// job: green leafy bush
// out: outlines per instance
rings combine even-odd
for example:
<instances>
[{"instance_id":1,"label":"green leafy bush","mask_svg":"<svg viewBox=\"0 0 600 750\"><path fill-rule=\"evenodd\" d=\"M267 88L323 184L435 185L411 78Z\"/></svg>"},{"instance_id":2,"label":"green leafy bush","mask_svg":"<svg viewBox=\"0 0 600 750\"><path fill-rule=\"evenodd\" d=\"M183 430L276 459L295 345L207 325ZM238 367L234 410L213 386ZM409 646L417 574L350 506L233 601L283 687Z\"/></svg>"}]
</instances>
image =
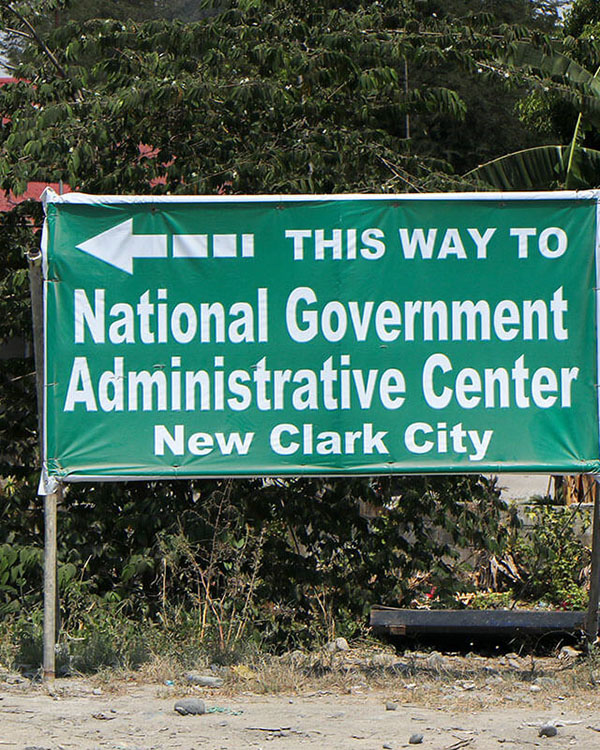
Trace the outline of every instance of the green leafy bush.
<instances>
[{"instance_id":1,"label":"green leafy bush","mask_svg":"<svg viewBox=\"0 0 600 750\"><path fill-rule=\"evenodd\" d=\"M587 605L588 595L583 584L586 569L590 563L590 549L581 541L582 534L591 524L589 512L577 506L557 507L541 506L530 511L531 528L526 532L514 535L510 542L509 547L521 571L523 584L515 587L515 595L527 601L544 602L552 606L567 609L584 609Z\"/></svg>"}]
</instances>

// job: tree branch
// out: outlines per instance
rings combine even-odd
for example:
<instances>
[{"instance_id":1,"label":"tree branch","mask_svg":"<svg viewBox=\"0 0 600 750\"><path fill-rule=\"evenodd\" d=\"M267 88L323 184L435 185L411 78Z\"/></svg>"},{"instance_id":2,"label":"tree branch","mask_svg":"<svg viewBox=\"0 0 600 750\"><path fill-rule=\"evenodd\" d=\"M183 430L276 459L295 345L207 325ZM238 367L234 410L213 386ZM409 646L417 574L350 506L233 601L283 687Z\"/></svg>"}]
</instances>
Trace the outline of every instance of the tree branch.
<instances>
[{"instance_id":1,"label":"tree branch","mask_svg":"<svg viewBox=\"0 0 600 750\"><path fill-rule=\"evenodd\" d=\"M31 40L32 38L30 33L25 32L21 30L10 27L6 27L3 31L9 35L14 35Z\"/></svg>"},{"instance_id":2,"label":"tree branch","mask_svg":"<svg viewBox=\"0 0 600 750\"><path fill-rule=\"evenodd\" d=\"M13 13L29 31L32 37L42 51L50 61L55 68L59 76L64 79L68 78L66 72L55 56L42 39L27 18L26 18L16 9L12 3L8 3L6 7L9 11Z\"/></svg>"}]
</instances>

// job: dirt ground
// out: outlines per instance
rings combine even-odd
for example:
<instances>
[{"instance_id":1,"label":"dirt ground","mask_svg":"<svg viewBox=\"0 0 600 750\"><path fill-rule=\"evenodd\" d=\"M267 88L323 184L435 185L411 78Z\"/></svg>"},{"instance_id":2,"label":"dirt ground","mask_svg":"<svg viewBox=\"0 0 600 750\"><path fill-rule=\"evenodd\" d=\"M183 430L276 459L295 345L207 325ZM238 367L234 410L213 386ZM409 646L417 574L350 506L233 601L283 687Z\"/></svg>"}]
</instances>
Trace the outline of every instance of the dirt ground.
<instances>
[{"instance_id":1,"label":"dirt ground","mask_svg":"<svg viewBox=\"0 0 600 750\"><path fill-rule=\"evenodd\" d=\"M501 747L600 750L600 687L596 687L595 663L573 654L537 659L512 655L490 658L417 652L400 656L388 653L358 654L353 651L313 659L298 656L260 668L247 666L223 672L223 687L205 688L192 684L184 674L171 680L148 672L126 676L107 673L91 679L57 679L52 687L14 675L0 675L0 746L25 750L97 749L124 750L192 749L237 750L248 748L292 750L309 747L329 749L376 750L418 746L430 750L496 750ZM196 697L205 701L206 714L181 716L174 709L177 699ZM542 725L556 727L555 737L538 736Z\"/></svg>"}]
</instances>

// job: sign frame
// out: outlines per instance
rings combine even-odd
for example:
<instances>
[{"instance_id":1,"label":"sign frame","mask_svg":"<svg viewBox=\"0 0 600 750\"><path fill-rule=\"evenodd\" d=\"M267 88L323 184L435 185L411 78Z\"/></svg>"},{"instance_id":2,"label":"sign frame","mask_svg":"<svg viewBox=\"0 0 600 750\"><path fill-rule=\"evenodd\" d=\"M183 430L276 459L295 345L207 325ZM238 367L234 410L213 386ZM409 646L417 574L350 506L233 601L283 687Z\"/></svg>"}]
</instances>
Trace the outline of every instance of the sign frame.
<instances>
[{"instance_id":1,"label":"sign frame","mask_svg":"<svg viewBox=\"0 0 600 750\"><path fill-rule=\"evenodd\" d=\"M583 201L595 203L595 245L594 250L595 294L595 324L596 410L600 414L600 390L598 386L598 373L600 369L600 345L598 333L600 327L600 190L575 191L503 193L397 194L284 195L206 196L92 196L75 192L59 196L48 188L42 197L46 213L49 205L94 206L136 206L150 204L160 207L185 204L212 205L224 206L262 204L293 205L299 203L315 204L326 202L344 203L349 201L398 202L409 204L423 202L461 202L472 201L481 202L496 201L509 205L524 201ZM357 471L343 469L330 471L323 467L288 470L283 466L274 470L241 472L213 471L206 473L174 471L167 474L154 472L129 474L118 473L58 472L48 466L48 385L50 381L48 369L48 253L49 232L46 220L42 235L42 245L44 292L43 304L44 316L44 361L43 458L42 487L52 490L59 481L74 482L111 481L142 481L181 478L214 478L228 476L239 478L257 476L296 476L301 475L322 476L394 474L477 473L508 473L512 472L545 473L576 473L576 467L552 469L546 465L539 468L521 465L512 467L500 463L483 467L463 465L459 467L435 466L416 468L404 468L400 465L384 472L368 466ZM596 465L582 467L584 472L597 473L600 469L600 456L595 456ZM600 441L596 424L596 445Z\"/></svg>"}]
</instances>

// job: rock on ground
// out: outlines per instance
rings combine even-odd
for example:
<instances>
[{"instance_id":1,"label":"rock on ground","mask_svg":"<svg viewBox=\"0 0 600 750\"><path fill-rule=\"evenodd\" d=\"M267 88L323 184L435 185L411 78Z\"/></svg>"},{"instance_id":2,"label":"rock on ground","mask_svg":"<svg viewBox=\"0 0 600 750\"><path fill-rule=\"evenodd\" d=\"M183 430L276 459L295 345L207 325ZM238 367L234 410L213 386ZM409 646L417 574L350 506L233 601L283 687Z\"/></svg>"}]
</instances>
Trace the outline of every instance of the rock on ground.
<instances>
[{"instance_id":1,"label":"rock on ground","mask_svg":"<svg viewBox=\"0 0 600 750\"><path fill-rule=\"evenodd\" d=\"M200 715L206 713L206 708L203 700L195 698L184 698L177 701L174 706L174 710L181 715Z\"/></svg>"}]
</instances>

